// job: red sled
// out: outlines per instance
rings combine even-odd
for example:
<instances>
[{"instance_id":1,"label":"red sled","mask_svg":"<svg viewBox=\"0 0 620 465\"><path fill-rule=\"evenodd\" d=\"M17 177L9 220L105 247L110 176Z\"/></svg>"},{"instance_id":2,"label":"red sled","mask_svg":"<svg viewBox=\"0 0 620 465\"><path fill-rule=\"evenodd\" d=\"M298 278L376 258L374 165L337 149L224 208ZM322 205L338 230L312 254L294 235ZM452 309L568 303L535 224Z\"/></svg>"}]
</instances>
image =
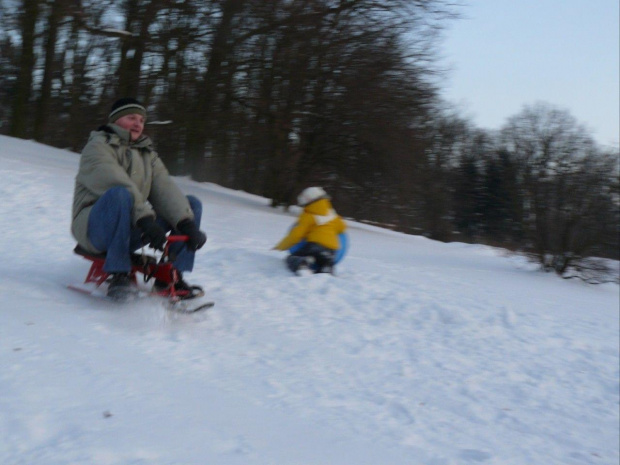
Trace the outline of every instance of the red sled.
<instances>
[{"instance_id":1,"label":"red sled","mask_svg":"<svg viewBox=\"0 0 620 465\"><path fill-rule=\"evenodd\" d=\"M137 273L142 274L145 283L153 279L168 285L163 290L153 291L150 294L168 298L172 302L192 299L203 296L205 292L198 286L191 286L189 290L176 288L180 278L180 274L173 264L175 258L168 248L174 243L188 241L188 236L182 235L169 235L163 252L159 260L154 256L143 254L131 254L132 268L130 272L130 277L133 283L137 285ZM75 253L92 262L91 266L84 282L85 284L94 283L97 289L109 278L110 274L103 270L106 254L92 254L78 245L74 249ZM93 294L93 291L77 286L69 285L69 289L88 294Z\"/></svg>"}]
</instances>

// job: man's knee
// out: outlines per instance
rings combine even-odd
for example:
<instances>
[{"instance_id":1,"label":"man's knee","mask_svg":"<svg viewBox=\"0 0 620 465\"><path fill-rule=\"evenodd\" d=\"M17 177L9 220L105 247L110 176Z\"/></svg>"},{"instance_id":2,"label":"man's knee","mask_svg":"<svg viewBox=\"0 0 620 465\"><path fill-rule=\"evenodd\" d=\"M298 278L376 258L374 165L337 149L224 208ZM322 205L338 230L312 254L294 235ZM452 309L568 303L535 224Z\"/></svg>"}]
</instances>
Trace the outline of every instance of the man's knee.
<instances>
[{"instance_id":1,"label":"man's knee","mask_svg":"<svg viewBox=\"0 0 620 465\"><path fill-rule=\"evenodd\" d=\"M117 186L109 189L103 194L99 200L103 200L109 202L117 204L120 206L126 206L133 207L133 198L130 192L126 187Z\"/></svg>"},{"instance_id":2,"label":"man's knee","mask_svg":"<svg viewBox=\"0 0 620 465\"><path fill-rule=\"evenodd\" d=\"M97 200L89 214L88 223L88 237L94 247L101 251L107 251L116 237L129 237L131 230L131 211L133 204L133 198L129 190L123 187L114 187L109 189Z\"/></svg>"},{"instance_id":3,"label":"man's knee","mask_svg":"<svg viewBox=\"0 0 620 465\"><path fill-rule=\"evenodd\" d=\"M133 207L133 197L128 189L123 187L114 187L107 190L96 202L90 214L89 225L93 218L98 218L102 216L108 221L114 217L124 216L130 213Z\"/></svg>"},{"instance_id":4,"label":"man's knee","mask_svg":"<svg viewBox=\"0 0 620 465\"><path fill-rule=\"evenodd\" d=\"M187 198L194 215L197 219L200 219L202 214L202 204L200 200L196 197L192 195L188 195Z\"/></svg>"}]
</instances>

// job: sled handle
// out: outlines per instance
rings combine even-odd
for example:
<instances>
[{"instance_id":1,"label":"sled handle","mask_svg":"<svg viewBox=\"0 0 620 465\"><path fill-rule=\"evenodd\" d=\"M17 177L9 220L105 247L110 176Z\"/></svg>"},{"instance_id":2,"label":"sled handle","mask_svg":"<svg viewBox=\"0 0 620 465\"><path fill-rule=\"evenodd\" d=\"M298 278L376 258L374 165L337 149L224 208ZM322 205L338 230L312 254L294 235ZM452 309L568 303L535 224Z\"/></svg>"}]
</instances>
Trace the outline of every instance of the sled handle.
<instances>
[{"instance_id":1,"label":"sled handle","mask_svg":"<svg viewBox=\"0 0 620 465\"><path fill-rule=\"evenodd\" d=\"M174 261L176 257L175 258L176 253L171 255L170 251L170 247L173 243L182 242L186 242L190 239L188 235L169 235L166 242L163 253L160 260L160 263L165 263L169 261Z\"/></svg>"},{"instance_id":2,"label":"sled handle","mask_svg":"<svg viewBox=\"0 0 620 465\"><path fill-rule=\"evenodd\" d=\"M180 242L186 242L189 240L189 236L185 235L170 235L166 238L169 243Z\"/></svg>"}]
</instances>

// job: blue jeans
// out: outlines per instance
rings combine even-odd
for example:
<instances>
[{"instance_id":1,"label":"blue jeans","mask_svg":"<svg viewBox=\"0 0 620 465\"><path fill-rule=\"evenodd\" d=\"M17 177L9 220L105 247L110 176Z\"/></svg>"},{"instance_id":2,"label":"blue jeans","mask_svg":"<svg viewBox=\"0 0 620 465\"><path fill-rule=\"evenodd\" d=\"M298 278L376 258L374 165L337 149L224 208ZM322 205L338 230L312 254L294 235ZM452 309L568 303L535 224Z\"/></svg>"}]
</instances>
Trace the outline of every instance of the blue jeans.
<instances>
[{"instance_id":1,"label":"blue jeans","mask_svg":"<svg viewBox=\"0 0 620 465\"><path fill-rule=\"evenodd\" d=\"M96 202L91 210L88 221L88 237L92 244L99 250L107 252L103 270L108 273L131 272L131 263L130 254L143 246L140 229L132 226L132 218L133 198L128 190L123 187L114 187L105 192ZM192 271L194 262L195 254L181 243L176 243L170 246L170 252L176 255L174 266L180 271ZM200 200L193 196L186 196L194 213L196 225L200 227L202 208ZM174 227L159 217L155 220L166 232L173 231Z\"/></svg>"}]
</instances>

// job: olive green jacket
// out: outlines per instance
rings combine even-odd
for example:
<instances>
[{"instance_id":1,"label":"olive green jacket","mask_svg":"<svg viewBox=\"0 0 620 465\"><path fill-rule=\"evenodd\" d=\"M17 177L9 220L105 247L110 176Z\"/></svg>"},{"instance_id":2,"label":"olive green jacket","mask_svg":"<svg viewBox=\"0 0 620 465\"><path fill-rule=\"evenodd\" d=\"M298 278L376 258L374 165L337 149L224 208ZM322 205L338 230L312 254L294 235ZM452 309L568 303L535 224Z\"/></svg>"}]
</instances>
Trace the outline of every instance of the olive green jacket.
<instances>
[{"instance_id":1,"label":"olive green jacket","mask_svg":"<svg viewBox=\"0 0 620 465\"><path fill-rule=\"evenodd\" d=\"M181 220L194 218L188 200L173 181L164 165L153 148L151 139L145 135L131 144L129 132L114 124L109 124L91 133L89 140L82 151L78 173L76 177L72 213L71 232L81 246L95 253L99 252L88 239L88 218L93 205L106 191L113 187L126 187L133 197L132 219L134 227L139 219L149 216L159 216L175 227Z\"/></svg>"}]
</instances>

